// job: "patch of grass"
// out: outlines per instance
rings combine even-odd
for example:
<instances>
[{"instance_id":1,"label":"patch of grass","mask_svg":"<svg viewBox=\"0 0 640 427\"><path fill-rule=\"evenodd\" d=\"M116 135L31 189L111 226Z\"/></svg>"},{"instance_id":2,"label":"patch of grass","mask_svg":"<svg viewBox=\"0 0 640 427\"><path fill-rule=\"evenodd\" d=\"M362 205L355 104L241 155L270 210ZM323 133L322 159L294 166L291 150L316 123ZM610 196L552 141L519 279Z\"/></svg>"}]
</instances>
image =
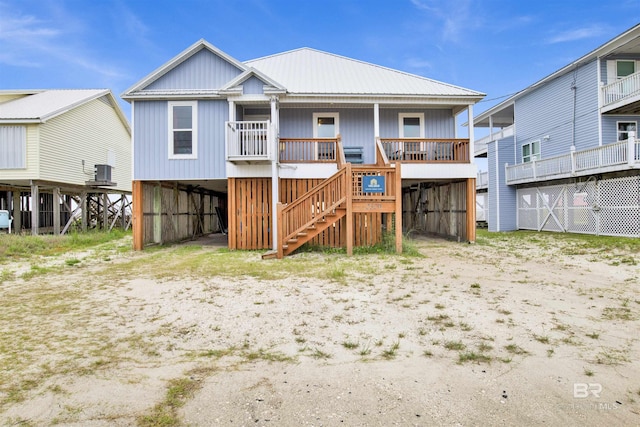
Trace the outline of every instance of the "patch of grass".
<instances>
[{"instance_id":1,"label":"patch of grass","mask_svg":"<svg viewBox=\"0 0 640 427\"><path fill-rule=\"evenodd\" d=\"M462 351L466 348L465 344L460 341L446 341L444 344L444 348L448 350Z\"/></svg>"},{"instance_id":2,"label":"patch of grass","mask_svg":"<svg viewBox=\"0 0 640 427\"><path fill-rule=\"evenodd\" d=\"M553 356L554 352L555 352L553 348L549 348L548 350L547 348L547 357L549 357L549 358Z\"/></svg>"},{"instance_id":3,"label":"patch of grass","mask_svg":"<svg viewBox=\"0 0 640 427\"><path fill-rule=\"evenodd\" d=\"M293 357L285 355L284 353L278 351L274 352L268 351L261 348L256 351L251 351L243 352L242 356L248 361L262 360L272 362L291 362L295 360Z\"/></svg>"},{"instance_id":4,"label":"patch of grass","mask_svg":"<svg viewBox=\"0 0 640 427\"><path fill-rule=\"evenodd\" d=\"M433 352L429 350L424 350L423 353L422 353L424 357L431 357L433 356Z\"/></svg>"},{"instance_id":5,"label":"patch of grass","mask_svg":"<svg viewBox=\"0 0 640 427\"><path fill-rule=\"evenodd\" d=\"M314 359L328 359L332 357L332 355L323 351L318 348L315 348L311 355Z\"/></svg>"},{"instance_id":6,"label":"patch of grass","mask_svg":"<svg viewBox=\"0 0 640 427\"><path fill-rule=\"evenodd\" d=\"M584 373L587 377L591 377L595 375L594 371L587 368L584 368Z\"/></svg>"},{"instance_id":7,"label":"patch of grass","mask_svg":"<svg viewBox=\"0 0 640 427\"><path fill-rule=\"evenodd\" d=\"M509 344L504 347L509 353L517 355L526 355L530 353L521 347L515 344Z\"/></svg>"},{"instance_id":8,"label":"patch of grass","mask_svg":"<svg viewBox=\"0 0 640 427\"><path fill-rule=\"evenodd\" d=\"M460 364L468 362L485 363L491 363L492 357L483 353L477 353L472 351L470 352L460 352L459 354L458 363Z\"/></svg>"},{"instance_id":9,"label":"patch of grass","mask_svg":"<svg viewBox=\"0 0 640 427\"><path fill-rule=\"evenodd\" d=\"M400 347L400 343L401 342L397 341L394 343L387 349L382 352L381 355L384 359L390 360L395 358Z\"/></svg>"},{"instance_id":10,"label":"patch of grass","mask_svg":"<svg viewBox=\"0 0 640 427\"><path fill-rule=\"evenodd\" d=\"M586 334L587 337L595 340L598 339L599 339L599 333L593 332L594 333L590 333Z\"/></svg>"},{"instance_id":11,"label":"patch of grass","mask_svg":"<svg viewBox=\"0 0 640 427\"><path fill-rule=\"evenodd\" d=\"M78 264L82 261L76 258L65 259L65 264L68 266L73 266Z\"/></svg>"},{"instance_id":12,"label":"patch of grass","mask_svg":"<svg viewBox=\"0 0 640 427\"><path fill-rule=\"evenodd\" d=\"M609 320L622 320L627 321L634 320L633 314L630 308L624 306L622 307L608 307L604 308L602 315L604 319Z\"/></svg>"},{"instance_id":13,"label":"patch of grass","mask_svg":"<svg viewBox=\"0 0 640 427\"><path fill-rule=\"evenodd\" d=\"M342 344L343 347L347 349L355 349L359 347L359 344L355 342L349 341L343 341Z\"/></svg>"},{"instance_id":14,"label":"patch of grass","mask_svg":"<svg viewBox=\"0 0 640 427\"><path fill-rule=\"evenodd\" d=\"M543 344L549 344L550 340L549 336L545 335L538 335L534 334L533 337L535 340Z\"/></svg>"},{"instance_id":15,"label":"patch of grass","mask_svg":"<svg viewBox=\"0 0 640 427\"><path fill-rule=\"evenodd\" d=\"M482 342L477 347L480 352L487 352L493 349L493 346L490 345L484 342Z\"/></svg>"}]
</instances>

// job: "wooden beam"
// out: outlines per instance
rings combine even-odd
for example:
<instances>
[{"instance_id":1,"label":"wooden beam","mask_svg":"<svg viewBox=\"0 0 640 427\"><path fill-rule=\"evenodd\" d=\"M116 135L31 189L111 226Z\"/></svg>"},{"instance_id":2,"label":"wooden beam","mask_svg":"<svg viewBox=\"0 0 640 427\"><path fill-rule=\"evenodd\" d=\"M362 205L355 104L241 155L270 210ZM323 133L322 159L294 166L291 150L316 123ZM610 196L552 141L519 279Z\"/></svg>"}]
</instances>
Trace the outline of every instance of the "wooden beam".
<instances>
[{"instance_id":1,"label":"wooden beam","mask_svg":"<svg viewBox=\"0 0 640 427\"><path fill-rule=\"evenodd\" d=\"M468 178L466 185L466 193L467 197L466 204L466 208L467 212L466 219L467 237L469 242L471 243L475 242L476 238L476 178Z\"/></svg>"},{"instance_id":2,"label":"wooden beam","mask_svg":"<svg viewBox=\"0 0 640 427\"><path fill-rule=\"evenodd\" d=\"M346 170L344 187L346 190L346 222L345 226L346 230L346 249L348 257L353 255L353 243L354 239L353 230L353 209L352 205L353 197L353 177L351 163L346 163Z\"/></svg>"},{"instance_id":3,"label":"wooden beam","mask_svg":"<svg viewBox=\"0 0 640 427\"><path fill-rule=\"evenodd\" d=\"M87 231L88 223L88 199L87 201L88 196L87 192L82 192L80 196L81 200L80 199L81 211L81 223L82 231L85 232Z\"/></svg>"},{"instance_id":4,"label":"wooden beam","mask_svg":"<svg viewBox=\"0 0 640 427\"><path fill-rule=\"evenodd\" d=\"M395 224L395 233L396 253L402 253L402 184L401 163L396 161L395 180L395 195L396 199Z\"/></svg>"},{"instance_id":5,"label":"wooden beam","mask_svg":"<svg viewBox=\"0 0 640 427\"><path fill-rule=\"evenodd\" d=\"M13 202L13 233L20 233L22 228L22 220L21 197L21 192L18 190L12 192Z\"/></svg>"},{"instance_id":6,"label":"wooden beam","mask_svg":"<svg viewBox=\"0 0 640 427\"><path fill-rule=\"evenodd\" d=\"M60 235L60 206L60 188L56 187L53 190L53 231L54 235Z\"/></svg>"},{"instance_id":7,"label":"wooden beam","mask_svg":"<svg viewBox=\"0 0 640 427\"><path fill-rule=\"evenodd\" d=\"M40 200L39 193L39 188L37 184L32 184L31 187L31 235L39 235L39 209L40 205L39 200Z\"/></svg>"},{"instance_id":8,"label":"wooden beam","mask_svg":"<svg viewBox=\"0 0 640 427\"><path fill-rule=\"evenodd\" d=\"M144 246L144 226L143 203L143 185L142 181L133 181L132 192L132 216L133 226L132 230L133 238L133 250L142 250Z\"/></svg>"}]
</instances>

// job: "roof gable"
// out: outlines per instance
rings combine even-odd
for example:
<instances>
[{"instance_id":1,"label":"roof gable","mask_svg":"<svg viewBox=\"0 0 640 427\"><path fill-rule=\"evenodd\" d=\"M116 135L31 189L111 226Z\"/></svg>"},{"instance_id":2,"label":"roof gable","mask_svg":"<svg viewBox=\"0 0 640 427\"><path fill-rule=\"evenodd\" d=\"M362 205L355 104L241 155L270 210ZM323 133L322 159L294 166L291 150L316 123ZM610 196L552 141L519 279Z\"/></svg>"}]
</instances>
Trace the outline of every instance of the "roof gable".
<instances>
[{"instance_id":1,"label":"roof gable","mask_svg":"<svg viewBox=\"0 0 640 427\"><path fill-rule=\"evenodd\" d=\"M146 91L163 92L169 92L179 90L205 90L216 91L226 83L248 69L245 65L204 40L202 39L191 46L138 82L121 95L125 99L137 93Z\"/></svg>"},{"instance_id":2,"label":"roof gable","mask_svg":"<svg viewBox=\"0 0 640 427\"><path fill-rule=\"evenodd\" d=\"M452 96L483 97L482 93L419 76L369 63L309 48L303 48L244 62L248 66L253 67L284 85L290 94L372 95L425 96Z\"/></svg>"},{"instance_id":3,"label":"roof gable","mask_svg":"<svg viewBox=\"0 0 640 427\"><path fill-rule=\"evenodd\" d=\"M243 85L256 80L262 83L263 87L263 93L283 93L287 90L282 85L260 72L260 71L253 68L250 68L223 86L220 90L221 93L242 93Z\"/></svg>"},{"instance_id":4,"label":"roof gable","mask_svg":"<svg viewBox=\"0 0 640 427\"><path fill-rule=\"evenodd\" d=\"M63 89L61 90L39 90L29 91L27 95L0 104L0 123L42 123L89 102L102 97L106 97L110 103L129 132L129 123L118 105L110 90L106 89ZM16 91L16 93L26 93L23 91Z\"/></svg>"}]
</instances>

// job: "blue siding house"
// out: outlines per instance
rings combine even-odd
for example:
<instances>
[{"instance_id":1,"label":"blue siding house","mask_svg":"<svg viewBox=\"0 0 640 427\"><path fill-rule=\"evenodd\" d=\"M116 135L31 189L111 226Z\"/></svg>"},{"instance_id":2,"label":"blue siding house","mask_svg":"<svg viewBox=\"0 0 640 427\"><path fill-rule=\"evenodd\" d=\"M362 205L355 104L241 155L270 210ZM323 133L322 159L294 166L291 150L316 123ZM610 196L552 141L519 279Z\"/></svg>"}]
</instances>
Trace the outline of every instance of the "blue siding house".
<instances>
[{"instance_id":1,"label":"blue siding house","mask_svg":"<svg viewBox=\"0 0 640 427\"><path fill-rule=\"evenodd\" d=\"M133 152L134 245L138 250L148 244L180 240L220 230L227 231L230 249L273 249L279 256L288 254L307 241L322 245L340 246L365 245L379 241L383 233L395 229L397 239L402 227L472 241L475 237L475 186L474 141L472 128L463 138L457 134L459 115L473 117L473 105L484 97L482 93L422 77L306 47L245 62L241 62L202 39L129 88L121 97L132 104ZM365 188L363 183L370 182L373 175L380 191Z\"/></svg>"},{"instance_id":2,"label":"blue siding house","mask_svg":"<svg viewBox=\"0 0 640 427\"><path fill-rule=\"evenodd\" d=\"M526 229L640 237L640 144L636 134L640 118L640 24L495 106L473 118L474 127L489 127L489 135L475 142L475 157L487 157L489 204L488 227L490 231L505 231Z\"/></svg>"}]
</instances>

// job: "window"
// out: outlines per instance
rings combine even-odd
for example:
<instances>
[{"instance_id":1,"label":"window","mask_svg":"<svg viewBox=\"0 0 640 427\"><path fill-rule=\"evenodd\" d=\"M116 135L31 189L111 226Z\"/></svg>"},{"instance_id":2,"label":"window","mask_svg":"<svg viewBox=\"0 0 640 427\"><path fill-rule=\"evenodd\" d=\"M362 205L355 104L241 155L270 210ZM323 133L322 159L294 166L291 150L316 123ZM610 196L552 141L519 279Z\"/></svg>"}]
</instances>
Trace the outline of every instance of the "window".
<instances>
[{"instance_id":1,"label":"window","mask_svg":"<svg viewBox=\"0 0 640 427\"><path fill-rule=\"evenodd\" d=\"M400 138L424 138L424 113L399 113L399 134Z\"/></svg>"},{"instance_id":2,"label":"window","mask_svg":"<svg viewBox=\"0 0 640 427\"><path fill-rule=\"evenodd\" d=\"M526 144L522 145L522 159L523 163L531 162L531 161L540 159L540 141L536 140Z\"/></svg>"},{"instance_id":3,"label":"window","mask_svg":"<svg viewBox=\"0 0 640 427\"><path fill-rule=\"evenodd\" d=\"M174 159L193 159L197 158L197 101L176 101L168 103L169 111L169 158Z\"/></svg>"},{"instance_id":4,"label":"window","mask_svg":"<svg viewBox=\"0 0 640 427\"><path fill-rule=\"evenodd\" d=\"M2 125L0 128L0 169L22 169L26 168L26 149L27 145L26 128L25 126L8 126Z\"/></svg>"},{"instance_id":5,"label":"window","mask_svg":"<svg viewBox=\"0 0 640 427\"><path fill-rule=\"evenodd\" d=\"M314 125L313 136L315 138L334 138L338 135L339 131L339 113L313 113L313 127Z\"/></svg>"},{"instance_id":6,"label":"window","mask_svg":"<svg viewBox=\"0 0 640 427\"><path fill-rule=\"evenodd\" d=\"M617 122L617 140L620 141L627 140L629 136L628 133L632 131L636 133L637 126L637 122Z\"/></svg>"},{"instance_id":7,"label":"window","mask_svg":"<svg viewBox=\"0 0 640 427\"><path fill-rule=\"evenodd\" d=\"M635 73L635 61L629 60L617 60L616 63L616 79L620 79Z\"/></svg>"}]
</instances>

